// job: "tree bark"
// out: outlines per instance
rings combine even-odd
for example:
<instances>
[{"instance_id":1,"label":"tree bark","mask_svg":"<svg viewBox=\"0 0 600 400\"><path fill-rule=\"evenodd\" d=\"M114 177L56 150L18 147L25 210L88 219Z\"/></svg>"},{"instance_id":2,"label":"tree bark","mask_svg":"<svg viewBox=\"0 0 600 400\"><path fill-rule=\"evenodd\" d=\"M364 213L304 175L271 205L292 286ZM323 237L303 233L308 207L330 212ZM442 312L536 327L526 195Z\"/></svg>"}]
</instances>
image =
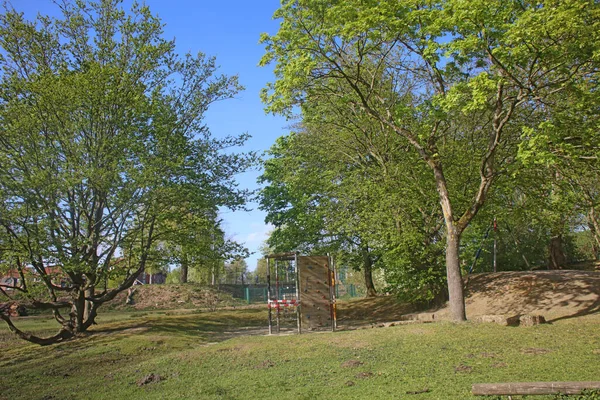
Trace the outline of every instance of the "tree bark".
<instances>
[{"instance_id":1,"label":"tree bark","mask_svg":"<svg viewBox=\"0 0 600 400\"><path fill-rule=\"evenodd\" d=\"M87 321L91 316L91 310L93 303L90 301L85 301L85 304L83 317L84 321ZM91 298L93 297L95 293L95 288L93 287L89 287L85 292L85 297L87 298Z\"/></svg>"},{"instance_id":2,"label":"tree bark","mask_svg":"<svg viewBox=\"0 0 600 400\"><path fill-rule=\"evenodd\" d=\"M361 251L363 260L363 270L365 282L366 292L366 297L375 297L377 294L376 290L374 286L372 275L372 269L373 263L368 248L364 247Z\"/></svg>"},{"instance_id":3,"label":"tree bark","mask_svg":"<svg viewBox=\"0 0 600 400\"><path fill-rule=\"evenodd\" d=\"M181 261L180 280L181 283L187 283L188 281L188 261L186 256L183 256L182 260Z\"/></svg>"},{"instance_id":4,"label":"tree bark","mask_svg":"<svg viewBox=\"0 0 600 400\"><path fill-rule=\"evenodd\" d=\"M461 234L453 227L448 227L446 249L446 267L449 298L449 303L452 319L456 321L466 321L466 313L464 297L463 282L460 267L459 251Z\"/></svg>"},{"instance_id":5,"label":"tree bark","mask_svg":"<svg viewBox=\"0 0 600 400\"><path fill-rule=\"evenodd\" d=\"M588 226L593 236L593 240L592 247L595 261L600 259L600 225L596 214L595 207L591 206L588 215Z\"/></svg>"},{"instance_id":6,"label":"tree bark","mask_svg":"<svg viewBox=\"0 0 600 400\"><path fill-rule=\"evenodd\" d=\"M548 395L552 394L571 395L580 394L585 390L600 390L600 382L596 381L590 381L586 382L527 382L509 383L475 384L472 385L472 395L506 395L510 396L515 395Z\"/></svg>"},{"instance_id":7,"label":"tree bark","mask_svg":"<svg viewBox=\"0 0 600 400\"><path fill-rule=\"evenodd\" d=\"M68 339L73 337L73 332L63 328L55 335L51 337L45 338L41 338L28 333L24 332L20 330L15 326L7 315L0 313L0 319L4 320L8 324L9 330L15 334L20 338L29 342L43 346L49 345L61 342Z\"/></svg>"},{"instance_id":8,"label":"tree bark","mask_svg":"<svg viewBox=\"0 0 600 400\"><path fill-rule=\"evenodd\" d=\"M465 227L476 213L478 208L474 207L473 211L467 213L461 218L463 225L457 226L454 220L453 211L444 175L440 166L435 166L434 171L435 178L446 227L446 266L448 289L450 312L454 321L466 321L466 313L462 277L460 267L459 251L462 232Z\"/></svg>"},{"instance_id":9,"label":"tree bark","mask_svg":"<svg viewBox=\"0 0 600 400\"><path fill-rule=\"evenodd\" d=\"M562 269L567 265L566 258L564 252L562 234L551 237L549 247L549 260L548 269Z\"/></svg>"}]
</instances>

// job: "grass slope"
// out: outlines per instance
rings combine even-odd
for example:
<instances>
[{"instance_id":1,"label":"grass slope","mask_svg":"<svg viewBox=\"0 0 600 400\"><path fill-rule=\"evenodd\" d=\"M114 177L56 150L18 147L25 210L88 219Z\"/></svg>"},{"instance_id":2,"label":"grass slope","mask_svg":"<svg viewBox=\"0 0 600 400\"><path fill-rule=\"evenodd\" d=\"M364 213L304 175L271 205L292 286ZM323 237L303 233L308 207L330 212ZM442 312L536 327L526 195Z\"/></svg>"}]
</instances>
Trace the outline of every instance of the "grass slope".
<instances>
[{"instance_id":1,"label":"grass slope","mask_svg":"<svg viewBox=\"0 0 600 400\"><path fill-rule=\"evenodd\" d=\"M256 397L291 399L379 399L402 398L429 399L469 399L471 384L486 382L576 380L596 380L600 364L600 315L594 315L573 319L564 319L549 325L513 328L487 324L456 324L446 323L407 325L373 329L266 337L266 313L263 308L201 313L113 313L103 316L93 335L75 341L48 347L33 346L17 341L7 334L3 336L0 366L0 399L251 399ZM22 320L28 328L45 330L48 323L42 317ZM139 382L151 374L160 375L164 380L139 386ZM408 394L428 389L424 394Z\"/></svg>"}]
</instances>

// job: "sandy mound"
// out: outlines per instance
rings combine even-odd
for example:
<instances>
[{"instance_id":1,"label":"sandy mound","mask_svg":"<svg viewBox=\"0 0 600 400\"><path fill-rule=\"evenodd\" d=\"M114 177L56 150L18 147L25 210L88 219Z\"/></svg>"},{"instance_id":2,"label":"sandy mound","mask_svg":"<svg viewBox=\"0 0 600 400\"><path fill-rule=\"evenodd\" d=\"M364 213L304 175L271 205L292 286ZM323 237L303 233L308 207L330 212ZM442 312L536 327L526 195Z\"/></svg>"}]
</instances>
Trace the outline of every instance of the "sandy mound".
<instances>
[{"instance_id":1,"label":"sandy mound","mask_svg":"<svg viewBox=\"0 0 600 400\"><path fill-rule=\"evenodd\" d=\"M108 304L109 308L117 310L152 310L214 308L233 306L244 304L241 300L235 299L228 293L220 291L213 287L191 283L187 284L173 284L139 285L134 287L135 290L132 297L133 303L127 305L125 301L128 293L128 290L119 293L115 299Z\"/></svg>"},{"instance_id":2,"label":"sandy mound","mask_svg":"<svg viewBox=\"0 0 600 400\"><path fill-rule=\"evenodd\" d=\"M469 277L467 285L467 315L471 317L480 315L493 314L513 315L518 314L540 314L545 316L547 320L581 316L600 311L600 272L566 270L558 271L513 272L474 274Z\"/></svg>"},{"instance_id":3,"label":"sandy mound","mask_svg":"<svg viewBox=\"0 0 600 400\"><path fill-rule=\"evenodd\" d=\"M472 274L466 281L466 301L467 315L469 319L482 315L500 315L513 316L521 314L541 314L549 321L582 316L600 311L600 272L567 270L558 271L507 272ZM398 303L393 296L383 296L372 299L359 299L338 304L338 320L343 323L347 321L367 321L371 322L403 320L416 311L410 306ZM413 315L415 319L438 320L449 319L449 310L447 306Z\"/></svg>"}]
</instances>

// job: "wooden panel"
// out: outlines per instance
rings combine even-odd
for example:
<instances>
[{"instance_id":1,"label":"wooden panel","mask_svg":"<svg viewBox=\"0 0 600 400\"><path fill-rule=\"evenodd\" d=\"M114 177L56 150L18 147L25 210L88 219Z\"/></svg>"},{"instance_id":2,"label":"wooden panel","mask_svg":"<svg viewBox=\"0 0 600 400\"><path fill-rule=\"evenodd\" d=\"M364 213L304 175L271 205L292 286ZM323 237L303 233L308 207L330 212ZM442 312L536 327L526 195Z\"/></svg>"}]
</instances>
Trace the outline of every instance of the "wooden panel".
<instances>
[{"instance_id":1,"label":"wooden panel","mask_svg":"<svg viewBox=\"0 0 600 400\"><path fill-rule=\"evenodd\" d=\"M330 327L331 323L329 271L329 258L326 256L302 256L298 258L298 265L300 285L299 284L300 293L302 320L302 327L306 329L314 329Z\"/></svg>"},{"instance_id":2,"label":"wooden panel","mask_svg":"<svg viewBox=\"0 0 600 400\"><path fill-rule=\"evenodd\" d=\"M485 384L472 384L472 395L529 395L566 394L580 394L583 390L590 389L600 390L600 382L529 382L525 383L507 383Z\"/></svg>"}]
</instances>

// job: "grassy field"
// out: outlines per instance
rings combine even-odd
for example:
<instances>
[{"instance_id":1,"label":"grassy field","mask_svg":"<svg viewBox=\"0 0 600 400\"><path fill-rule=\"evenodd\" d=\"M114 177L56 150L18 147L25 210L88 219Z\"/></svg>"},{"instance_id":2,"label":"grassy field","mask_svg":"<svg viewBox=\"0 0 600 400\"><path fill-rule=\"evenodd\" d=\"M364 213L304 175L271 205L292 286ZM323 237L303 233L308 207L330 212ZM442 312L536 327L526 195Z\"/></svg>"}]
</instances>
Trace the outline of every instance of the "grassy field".
<instances>
[{"instance_id":1,"label":"grassy field","mask_svg":"<svg viewBox=\"0 0 600 400\"><path fill-rule=\"evenodd\" d=\"M470 397L471 384L489 382L573 380L597 380L600 369L600 315L560 320L553 324L530 327L504 327L492 324L452 323L421 324L297 335L266 336L266 312L261 308L212 312L146 312L112 313L101 315L93 334L79 340L48 347L35 346L18 341L3 327L0 337L0 399L242 399L265 398L302 399L388 399L392 398L427 399L462 399ZM23 328L51 332L52 323L48 319L37 317L19 320ZM152 380L151 373L161 378Z\"/></svg>"}]
</instances>

